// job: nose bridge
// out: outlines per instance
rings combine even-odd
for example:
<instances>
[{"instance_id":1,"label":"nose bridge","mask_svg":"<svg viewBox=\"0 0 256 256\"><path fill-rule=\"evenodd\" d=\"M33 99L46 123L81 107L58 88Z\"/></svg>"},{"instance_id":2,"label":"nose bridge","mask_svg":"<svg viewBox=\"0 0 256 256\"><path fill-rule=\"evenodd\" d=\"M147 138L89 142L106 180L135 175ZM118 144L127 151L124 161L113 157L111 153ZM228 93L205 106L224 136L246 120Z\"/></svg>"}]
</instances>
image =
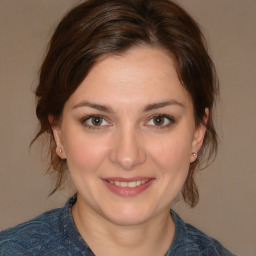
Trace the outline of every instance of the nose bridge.
<instances>
[{"instance_id":1,"label":"nose bridge","mask_svg":"<svg viewBox=\"0 0 256 256\"><path fill-rule=\"evenodd\" d=\"M132 124L128 124L119 128L115 135L114 143L110 156L111 161L114 163L119 165L122 169L126 170L130 170L137 166L138 165L142 164L146 159L146 153L144 152L140 134L138 130Z\"/></svg>"}]
</instances>

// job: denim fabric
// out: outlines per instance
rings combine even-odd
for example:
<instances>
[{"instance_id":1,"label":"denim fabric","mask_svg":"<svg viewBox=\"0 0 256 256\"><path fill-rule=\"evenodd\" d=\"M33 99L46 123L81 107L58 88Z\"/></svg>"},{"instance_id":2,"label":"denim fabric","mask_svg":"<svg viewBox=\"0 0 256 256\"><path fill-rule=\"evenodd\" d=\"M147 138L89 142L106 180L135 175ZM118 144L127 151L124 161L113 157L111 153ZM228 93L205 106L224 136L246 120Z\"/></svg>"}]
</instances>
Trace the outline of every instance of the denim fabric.
<instances>
[{"instance_id":1,"label":"denim fabric","mask_svg":"<svg viewBox=\"0 0 256 256\"><path fill-rule=\"evenodd\" d=\"M46 212L39 216L27 222L0 232L0 256L19 256L24 255L28 256L49 255L54 256L61 255L65 255L69 256L73 255L94 256L94 255L77 230L71 213L71 206L76 202L76 198L74 195L62 209L56 209ZM232 256L233 254L228 251L217 241L209 237L189 224L185 224L179 216L175 212L171 210L171 214L175 222L176 228L175 234L173 242L166 255L167 256Z\"/></svg>"},{"instance_id":2,"label":"denim fabric","mask_svg":"<svg viewBox=\"0 0 256 256\"><path fill-rule=\"evenodd\" d=\"M171 214L175 223L176 229L174 239L171 246L169 250L165 256L171 256L175 255L184 256L236 256L230 252L222 246L220 242L208 236L204 233L189 224L184 223L184 221L171 209Z\"/></svg>"}]
</instances>

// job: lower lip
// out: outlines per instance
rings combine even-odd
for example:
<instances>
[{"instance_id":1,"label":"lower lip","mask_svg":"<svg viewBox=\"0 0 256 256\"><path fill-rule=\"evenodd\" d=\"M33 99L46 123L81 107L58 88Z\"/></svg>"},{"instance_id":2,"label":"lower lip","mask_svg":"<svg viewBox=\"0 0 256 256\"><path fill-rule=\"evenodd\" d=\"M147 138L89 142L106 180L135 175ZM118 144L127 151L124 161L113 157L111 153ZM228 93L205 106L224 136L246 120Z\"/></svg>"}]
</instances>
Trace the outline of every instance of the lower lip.
<instances>
[{"instance_id":1,"label":"lower lip","mask_svg":"<svg viewBox=\"0 0 256 256\"><path fill-rule=\"evenodd\" d=\"M134 188L128 187L123 187L117 186L108 182L107 180L103 180L103 181L110 190L112 192L120 196L130 197L131 196L135 196L141 193L151 186L154 180L155 179L150 179L149 181L144 184L139 185L141 186L132 187Z\"/></svg>"}]
</instances>

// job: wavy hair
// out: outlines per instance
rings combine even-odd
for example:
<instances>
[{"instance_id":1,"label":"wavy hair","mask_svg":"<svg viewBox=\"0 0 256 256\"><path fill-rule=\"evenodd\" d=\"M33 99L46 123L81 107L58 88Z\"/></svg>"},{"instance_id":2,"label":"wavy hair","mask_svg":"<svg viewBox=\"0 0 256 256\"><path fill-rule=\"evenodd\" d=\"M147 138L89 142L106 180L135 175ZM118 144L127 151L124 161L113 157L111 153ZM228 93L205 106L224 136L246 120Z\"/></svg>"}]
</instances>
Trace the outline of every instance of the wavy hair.
<instances>
[{"instance_id":1,"label":"wavy hair","mask_svg":"<svg viewBox=\"0 0 256 256\"><path fill-rule=\"evenodd\" d=\"M48 171L57 171L57 179L53 193L62 186L67 168L66 161L58 157L56 153L56 145L48 118L49 114L53 116L56 124L61 118L63 107L65 103L97 62L105 56L119 54L139 45L146 45L163 49L171 54L176 63L176 68L181 82L192 98L194 109L194 116L196 125L202 124L206 126L206 132L203 144L198 154L197 160L190 165L188 176L182 190L183 198L191 207L195 206L199 198L198 190L194 180L195 170L202 166L203 161L209 162L211 158L215 156L217 149L217 136L213 121L213 111L215 99L218 94L218 83L214 66L208 53L206 43L198 25L186 11L172 1L162 0L88 0L69 11L59 23L49 43L46 55L40 70L39 83L35 92L37 100L36 114L40 124L39 130L32 143L45 133L49 135L49 146L50 162ZM204 123L205 108L209 109L208 123Z\"/></svg>"}]
</instances>

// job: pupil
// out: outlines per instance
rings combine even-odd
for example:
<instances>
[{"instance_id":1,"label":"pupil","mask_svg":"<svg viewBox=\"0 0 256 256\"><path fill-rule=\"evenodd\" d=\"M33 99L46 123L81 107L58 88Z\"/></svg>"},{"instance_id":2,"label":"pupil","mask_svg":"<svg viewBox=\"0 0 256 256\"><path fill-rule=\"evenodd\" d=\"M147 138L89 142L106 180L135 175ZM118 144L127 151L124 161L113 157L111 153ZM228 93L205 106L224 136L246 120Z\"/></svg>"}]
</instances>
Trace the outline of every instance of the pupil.
<instances>
[{"instance_id":1,"label":"pupil","mask_svg":"<svg viewBox=\"0 0 256 256\"><path fill-rule=\"evenodd\" d=\"M155 117L154 120L155 124L158 125L162 125L164 121L163 117Z\"/></svg>"},{"instance_id":2,"label":"pupil","mask_svg":"<svg viewBox=\"0 0 256 256\"><path fill-rule=\"evenodd\" d=\"M102 118L100 117L93 117L92 120L93 125L97 126L101 125L102 121Z\"/></svg>"}]
</instances>

